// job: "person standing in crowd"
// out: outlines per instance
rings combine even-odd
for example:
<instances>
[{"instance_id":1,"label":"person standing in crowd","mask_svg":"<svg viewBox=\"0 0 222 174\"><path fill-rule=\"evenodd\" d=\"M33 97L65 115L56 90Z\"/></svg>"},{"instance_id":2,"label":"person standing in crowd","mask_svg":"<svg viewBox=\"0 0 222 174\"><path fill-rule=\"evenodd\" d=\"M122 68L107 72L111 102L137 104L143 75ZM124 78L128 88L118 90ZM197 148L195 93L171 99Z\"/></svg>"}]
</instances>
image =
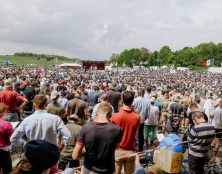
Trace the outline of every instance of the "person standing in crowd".
<instances>
[{"instance_id":1,"label":"person standing in crowd","mask_svg":"<svg viewBox=\"0 0 222 174\"><path fill-rule=\"evenodd\" d=\"M98 108L101 103L108 102L108 96L105 92L103 95L102 93L101 99L100 97L101 102L96 104L94 108L93 109L92 116L91 116L93 120L95 120L97 115ZM112 106L112 108L114 114L114 110Z\"/></svg>"},{"instance_id":2,"label":"person standing in crowd","mask_svg":"<svg viewBox=\"0 0 222 174\"><path fill-rule=\"evenodd\" d=\"M0 91L0 102L4 103L7 107L7 115L6 113L3 119L5 119L7 121L13 122L17 122L19 120L17 112L19 111L27 104L28 100L24 97L20 96L17 92L13 91L13 84L11 79L6 79L4 83L4 88L6 88L2 91ZM18 107L16 106L17 102L19 102L22 104Z\"/></svg>"},{"instance_id":3,"label":"person standing in crowd","mask_svg":"<svg viewBox=\"0 0 222 174\"><path fill-rule=\"evenodd\" d=\"M215 127L211 124L206 122L204 118L203 113L199 111L197 111L192 114L193 121L195 125L196 126L193 126L188 134L189 150L188 160L189 166L189 173L192 174L203 174L204 172L204 166L207 162L208 156L208 151L211 144L215 136Z\"/></svg>"},{"instance_id":4,"label":"person standing in crowd","mask_svg":"<svg viewBox=\"0 0 222 174\"><path fill-rule=\"evenodd\" d=\"M138 132L138 141L139 151L143 151L144 141L144 124L145 120L149 117L150 109L150 104L148 100L144 98L145 91L141 88L137 91L137 96L134 100L133 105L137 112L140 116L141 117L140 122L140 126Z\"/></svg>"},{"instance_id":5,"label":"person standing in crowd","mask_svg":"<svg viewBox=\"0 0 222 174\"><path fill-rule=\"evenodd\" d=\"M160 122L163 130L164 129L167 127L167 119L169 115L168 108L168 107L171 102L169 98L169 94L167 92L164 96L163 103L162 102L163 108L161 114Z\"/></svg>"},{"instance_id":6,"label":"person standing in crowd","mask_svg":"<svg viewBox=\"0 0 222 174\"><path fill-rule=\"evenodd\" d=\"M131 91L127 91L123 92L122 97L123 105L119 112L114 114L111 118L111 122L119 126L123 129L123 135L122 140L119 147L116 151L116 157L119 157L124 155L128 155L132 154L135 150L136 146L136 140L135 138L140 126L140 115L136 113L134 109L133 110L134 93ZM131 157L123 159L116 160L115 167L116 165L116 174L121 174L122 168L124 165L124 170L125 174L131 174L134 172L135 166L135 156L131 156Z\"/></svg>"},{"instance_id":7,"label":"person standing in crowd","mask_svg":"<svg viewBox=\"0 0 222 174\"><path fill-rule=\"evenodd\" d=\"M154 142L155 131L156 127L158 124L159 114L159 110L157 106L154 106L155 100L156 100L155 97L151 97L150 100L151 105L150 106L150 111L149 116L146 120L145 122L144 133L145 140L147 147L150 144L152 146ZM150 143L148 143L148 140L150 140Z\"/></svg>"},{"instance_id":8,"label":"person standing in crowd","mask_svg":"<svg viewBox=\"0 0 222 174\"><path fill-rule=\"evenodd\" d=\"M179 102L180 98L179 95L175 95L173 100L175 100L170 104L169 105L169 116L167 122L167 127L173 128L174 132L178 133L180 122L184 117L184 113L182 105Z\"/></svg>"},{"instance_id":9,"label":"person standing in crowd","mask_svg":"<svg viewBox=\"0 0 222 174\"><path fill-rule=\"evenodd\" d=\"M9 122L2 119L5 114L7 113L7 109L5 104L4 103L0 103L0 170L2 169L3 174L8 174L11 172L12 168L12 164L10 152L11 146L10 139L11 134L12 136L13 130L12 126Z\"/></svg>"},{"instance_id":10,"label":"person standing in crowd","mask_svg":"<svg viewBox=\"0 0 222 174\"><path fill-rule=\"evenodd\" d=\"M96 118L95 122L88 123L84 125L80 133L79 139L77 142L72 155L74 161L75 160L79 159L82 153L82 149L85 147L86 152L85 153L85 157L81 173L84 174L96 173L105 174L113 174L115 170L115 157L114 153L118 145L121 141L122 135L122 130L120 127L110 123L110 119L112 112L112 106L108 103L101 103L98 108L98 115Z\"/></svg>"},{"instance_id":11,"label":"person standing in crowd","mask_svg":"<svg viewBox=\"0 0 222 174\"><path fill-rule=\"evenodd\" d=\"M214 143L214 149L217 153L220 147L220 145L222 138L222 101L220 98L219 105L213 112L213 117L212 124L215 126L216 130L216 137L213 143Z\"/></svg>"},{"instance_id":12,"label":"person standing in crowd","mask_svg":"<svg viewBox=\"0 0 222 174\"><path fill-rule=\"evenodd\" d=\"M89 113L92 113L94 107L98 102L99 94L98 96L99 87L97 86L93 86L92 89L93 90L88 92L88 97L89 109Z\"/></svg>"},{"instance_id":13,"label":"person standing in crowd","mask_svg":"<svg viewBox=\"0 0 222 174\"><path fill-rule=\"evenodd\" d=\"M203 116L205 121L208 122L208 118L206 114L200 110L200 107L199 109L198 104L194 103L192 103L189 107L189 108L191 112L188 114L187 119L187 126L189 123L191 129L194 125L193 118L193 114L196 112L202 112Z\"/></svg>"},{"instance_id":14,"label":"person standing in crowd","mask_svg":"<svg viewBox=\"0 0 222 174\"><path fill-rule=\"evenodd\" d=\"M50 98L52 102L51 103L47 105L46 110L47 112L51 114L60 116L63 120L65 116L65 107L59 104L58 101L59 97L59 93L57 91L53 91L51 92L51 96Z\"/></svg>"},{"instance_id":15,"label":"person standing in crowd","mask_svg":"<svg viewBox=\"0 0 222 174\"><path fill-rule=\"evenodd\" d=\"M67 107L68 99L67 100L66 95L67 93L63 91L62 91L59 99L58 100L59 104L65 107L66 108Z\"/></svg>"},{"instance_id":16,"label":"person standing in crowd","mask_svg":"<svg viewBox=\"0 0 222 174\"><path fill-rule=\"evenodd\" d=\"M212 119L211 115L212 117L213 107L213 93L211 92L210 91L208 99L206 100L203 107L204 111L208 118L208 122L211 123L212 123Z\"/></svg>"},{"instance_id":17,"label":"person standing in crowd","mask_svg":"<svg viewBox=\"0 0 222 174\"><path fill-rule=\"evenodd\" d=\"M106 92L108 96L108 102L112 105L114 109L114 113L118 112L119 108L120 101L121 99L121 95L120 93L116 91L116 83L112 82L114 83L111 83L109 86L109 91Z\"/></svg>"},{"instance_id":18,"label":"person standing in crowd","mask_svg":"<svg viewBox=\"0 0 222 174\"><path fill-rule=\"evenodd\" d=\"M81 123L79 124L83 125L85 122L87 118L86 115L87 117L88 111L88 104L84 101L81 99L80 98L79 93L78 95L78 91L76 91L76 95L74 99L69 100L67 105L66 112L66 116L72 115L73 114L77 115Z\"/></svg>"},{"instance_id":19,"label":"person standing in crowd","mask_svg":"<svg viewBox=\"0 0 222 174\"><path fill-rule=\"evenodd\" d=\"M16 130L15 130L10 139L12 144L18 146L23 146L25 142L21 139L24 135L26 136L28 140L33 140L40 139L45 140L52 143L57 145L57 134L60 132L62 136L65 145L67 145L71 136L69 130L68 130L59 116L50 114L46 112L47 100L46 96L42 94L40 94L35 96L34 100L34 104L35 112L31 115L23 120Z\"/></svg>"},{"instance_id":20,"label":"person standing in crowd","mask_svg":"<svg viewBox=\"0 0 222 174\"><path fill-rule=\"evenodd\" d=\"M32 89L28 87L27 86L23 93L24 97L28 100L27 104L24 106L23 111L23 118L27 117L33 113L34 112L33 103L33 99L35 95L35 91Z\"/></svg>"},{"instance_id":21,"label":"person standing in crowd","mask_svg":"<svg viewBox=\"0 0 222 174\"><path fill-rule=\"evenodd\" d=\"M152 94L152 86L153 85L149 84L148 83L146 91L145 98L150 99L150 98Z\"/></svg>"},{"instance_id":22,"label":"person standing in crowd","mask_svg":"<svg viewBox=\"0 0 222 174\"><path fill-rule=\"evenodd\" d=\"M68 118L68 124L66 126L68 130L69 130L71 134L71 138L68 145L67 146L61 145L59 146L65 148L62 148L60 160L58 165L59 167L59 169L65 170L65 169L68 163L70 168L78 167L80 164L79 160L72 160L72 153L75 146L81 130L82 128L82 126L79 126L78 123L78 119L79 119L77 115L70 115ZM61 142L63 144L61 140L62 138L63 137L59 137L59 142Z\"/></svg>"}]
</instances>

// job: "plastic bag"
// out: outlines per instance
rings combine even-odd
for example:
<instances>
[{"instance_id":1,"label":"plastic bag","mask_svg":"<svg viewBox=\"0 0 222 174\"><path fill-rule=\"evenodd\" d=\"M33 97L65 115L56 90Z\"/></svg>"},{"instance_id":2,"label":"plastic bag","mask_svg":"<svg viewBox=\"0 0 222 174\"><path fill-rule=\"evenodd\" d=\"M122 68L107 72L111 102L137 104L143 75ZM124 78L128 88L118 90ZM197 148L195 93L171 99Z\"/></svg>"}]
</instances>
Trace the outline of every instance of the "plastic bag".
<instances>
[{"instance_id":1,"label":"plastic bag","mask_svg":"<svg viewBox=\"0 0 222 174\"><path fill-rule=\"evenodd\" d=\"M178 136L174 134L168 134L166 138L165 137L161 143L160 141L160 147L164 147L170 145L182 142L182 139ZM180 143L179 145L173 146L167 148L165 148L174 152L179 152L183 153L183 147Z\"/></svg>"}]
</instances>

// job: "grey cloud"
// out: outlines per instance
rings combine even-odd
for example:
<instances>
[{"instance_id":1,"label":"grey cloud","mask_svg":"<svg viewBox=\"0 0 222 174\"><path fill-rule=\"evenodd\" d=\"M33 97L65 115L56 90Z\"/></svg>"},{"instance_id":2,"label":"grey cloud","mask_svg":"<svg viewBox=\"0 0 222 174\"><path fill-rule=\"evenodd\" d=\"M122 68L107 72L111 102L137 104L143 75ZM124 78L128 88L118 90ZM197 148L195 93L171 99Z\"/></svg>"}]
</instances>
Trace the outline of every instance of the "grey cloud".
<instances>
[{"instance_id":1,"label":"grey cloud","mask_svg":"<svg viewBox=\"0 0 222 174\"><path fill-rule=\"evenodd\" d=\"M147 47L152 51L158 49L167 44L174 49L179 49L185 46L193 46L202 42L206 42L211 41L220 42L222 38L220 29L222 26L222 1L218 0L208 1L210 0L154 0L74 0L0 0L0 54L6 54L21 50L37 52L45 52L53 54L62 54L66 56L93 59L106 59L113 53L119 52L125 49L133 47Z\"/></svg>"}]
</instances>

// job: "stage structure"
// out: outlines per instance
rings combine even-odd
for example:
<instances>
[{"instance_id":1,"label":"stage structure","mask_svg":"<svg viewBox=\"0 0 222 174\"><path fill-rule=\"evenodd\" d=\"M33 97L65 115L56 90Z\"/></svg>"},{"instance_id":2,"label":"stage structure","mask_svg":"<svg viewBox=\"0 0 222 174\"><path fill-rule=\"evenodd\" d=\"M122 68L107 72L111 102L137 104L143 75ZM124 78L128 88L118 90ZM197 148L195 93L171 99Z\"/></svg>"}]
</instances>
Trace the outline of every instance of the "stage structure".
<instances>
[{"instance_id":1,"label":"stage structure","mask_svg":"<svg viewBox=\"0 0 222 174\"><path fill-rule=\"evenodd\" d=\"M83 62L83 68L87 70L90 69L101 70L105 70L105 61L96 61L86 60L84 61Z\"/></svg>"}]
</instances>

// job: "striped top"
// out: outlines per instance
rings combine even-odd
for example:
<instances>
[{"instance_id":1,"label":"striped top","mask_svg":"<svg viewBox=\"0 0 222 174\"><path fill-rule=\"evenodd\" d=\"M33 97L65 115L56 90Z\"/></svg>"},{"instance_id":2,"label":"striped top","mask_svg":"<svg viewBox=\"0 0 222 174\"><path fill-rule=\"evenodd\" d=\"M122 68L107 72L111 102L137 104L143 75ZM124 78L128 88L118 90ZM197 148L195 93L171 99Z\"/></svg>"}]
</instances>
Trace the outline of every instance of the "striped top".
<instances>
[{"instance_id":1,"label":"striped top","mask_svg":"<svg viewBox=\"0 0 222 174\"><path fill-rule=\"evenodd\" d=\"M192 128L189 134L188 133L189 150L189 154L190 154L197 157L204 157L208 155L208 151L211 143L213 140L215 136L215 128L212 124L206 123L202 123L200 124L192 127Z\"/></svg>"}]
</instances>

